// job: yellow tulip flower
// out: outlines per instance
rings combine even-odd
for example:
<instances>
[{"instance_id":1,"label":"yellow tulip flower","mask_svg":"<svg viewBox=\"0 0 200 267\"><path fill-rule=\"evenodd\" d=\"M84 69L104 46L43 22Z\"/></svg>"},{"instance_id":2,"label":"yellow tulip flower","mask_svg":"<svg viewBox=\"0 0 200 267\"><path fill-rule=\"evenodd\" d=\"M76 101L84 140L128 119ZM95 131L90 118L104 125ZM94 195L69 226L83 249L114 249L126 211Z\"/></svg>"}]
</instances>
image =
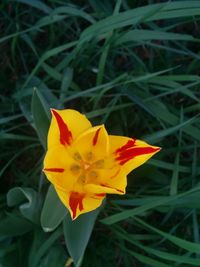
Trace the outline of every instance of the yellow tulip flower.
<instances>
[{"instance_id":1,"label":"yellow tulip flower","mask_svg":"<svg viewBox=\"0 0 200 267\"><path fill-rule=\"evenodd\" d=\"M81 214L91 211L99 207L107 194L125 194L127 182L127 174L145 162L161 149L158 147L152 146L142 141L128 137L109 135L103 125L93 127L87 118L82 114L77 111L69 109L63 110L58 110L52 109L52 119L49 130L48 137L48 149L44 161L44 171L49 181L53 184L60 199L68 209L73 220Z\"/></svg>"}]
</instances>

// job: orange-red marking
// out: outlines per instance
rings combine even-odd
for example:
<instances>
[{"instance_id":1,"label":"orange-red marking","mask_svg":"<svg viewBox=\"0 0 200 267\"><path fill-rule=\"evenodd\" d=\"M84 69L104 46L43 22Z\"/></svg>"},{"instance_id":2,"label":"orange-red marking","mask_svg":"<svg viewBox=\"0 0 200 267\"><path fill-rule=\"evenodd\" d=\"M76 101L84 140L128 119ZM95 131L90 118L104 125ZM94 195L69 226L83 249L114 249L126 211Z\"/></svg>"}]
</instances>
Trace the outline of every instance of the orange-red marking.
<instances>
[{"instance_id":1,"label":"orange-red marking","mask_svg":"<svg viewBox=\"0 0 200 267\"><path fill-rule=\"evenodd\" d=\"M120 153L128 149L133 147L134 146L135 146L136 139L130 139L132 140L128 140L128 142L124 145L116 150L115 153Z\"/></svg>"},{"instance_id":2,"label":"orange-red marking","mask_svg":"<svg viewBox=\"0 0 200 267\"><path fill-rule=\"evenodd\" d=\"M106 194L104 193L98 193L100 194L95 194L96 196L101 197L105 197Z\"/></svg>"},{"instance_id":3,"label":"orange-red marking","mask_svg":"<svg viewBox=\"0 0 200 267\"><path fill-rule=\"evenodd\" d=\"M137 156L148 154L155 153L155 152L160 150L160 148L146 147L133 147L135 148L125 149L125 150L120 152L116 158L117 161L119 161L120 165L123 165L128 161L132 159Z\"/></svg>"},{"instance_id":4,"label":"orange-red marking","mask_svg":"<svg viewBox=\"0 0 200 267\"><path fill-rule=\"evenodd\" d=\"M112 179L116 177L120 172L120 168L119 167L115 174L110 177L110 179Z\"/></svg>"},{"instance_id":5,"label":"orange-red marking","mask_svg":"<svg viewBox=\"0 0 200 267\"><path fill-rule=\"evenodd\" d=\"M64 172L64 169L62 168L45 168L44 171L55 172L60 173Z\"/></svg>"},{"instance_id":6,"label":"orange-red marking","mask_svg":"<svg viewBox=\"0 0 200 267\"><path fill-rule=\"evenodd\" d=\"M106 196L106 194L104 193L98 193L100 194L95 194L92 196L90 197L93 199L98 199L98 200Z\"/></svg>"},{"instance_id":7,"label":"orange-red marking","mask_svg":"<svg viewBox=\"0 0 200 267\"><path fill-rule=\"evenodd\" d=\"M72 141L72 134L68 127L65 123L62 118L57 111L53 109L51 110L56 119L59 129L60 133L60 143L63 145L70 145Z\"/></svg>"},{"instance_id":8,"label":"orange-red marking","mask_svg":"<svg viewBox=\"0 0 200 267\"><path fill-rule=\"evenodd\" d=\"M109 188L114 189L119 192L122 193L124 193L124 191L116 188L114 188L106 184L101 184L101 186Z\"/></svg>"},{"instance_id":9,"label":"orange-red marking","mask_svg":"<svg viewBox=\"0 0 200 267\"><path fill-rule=\"evenodd\" d=\"M80 212L81 211L83 210L83 201L84 195L77 192L71 192L69 200L69 205L72 211L72 218L74 219L76 218L77 210L78 208Z\"/></svg>"},{"instance_id":10,"label":"orange-red marking","mask_svg":"<svg viewBox=\"0 0 200 267\"><path fill-rule=\"evenodd\" d=\"M95 146L98 140L99 133L101 129L100 127L99 129L96 130L98 131L96 131L92 141L93 146Z\"/></svg>"}]
</instances>

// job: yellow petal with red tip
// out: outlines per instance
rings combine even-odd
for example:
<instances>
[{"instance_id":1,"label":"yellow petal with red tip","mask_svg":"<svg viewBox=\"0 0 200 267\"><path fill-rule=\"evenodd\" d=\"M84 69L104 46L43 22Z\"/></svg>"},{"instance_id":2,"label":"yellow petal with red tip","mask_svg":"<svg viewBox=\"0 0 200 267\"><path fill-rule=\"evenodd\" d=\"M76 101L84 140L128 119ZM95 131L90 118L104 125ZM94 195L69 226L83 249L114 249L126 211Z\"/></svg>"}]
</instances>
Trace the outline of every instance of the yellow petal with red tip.
<instances>
[{"instance_id":1,"label":"yellow petal with red tip","mask_svg":"<svg viewBox=\"0 0 200 267\"><path fill-rule=\"evenodd\" d=\"M48 150L45 157L44 162L44 168L43 170L45 173L50 182L56 186L61 188L64 190L68 189L69 191L73 188L75 181L76 183L77 178L72 172L70 168L76 164L73 158L68 154L67 149L63 146L59 145L61 146L56 146L51 149Z\"/></svg>"},{"instance_id":2,"label":"yellow petal with red tip","mask_svg":"<svg viewBox=\"0 0 200 267\"><path fill-rule=\"evenodd\" d=\"M109 152L109 137L105 128L103 124L99 126L93 127L87 130L77 138L77 139L73 144L73 146L77 149L84 160L88 162L93 162L103 158L107 156Z\"/></svg>"},{"instance_id":3,"label":"yellow petal with red tip","mask_svg":"<svg viewBox=\"0 0 200 267\"><path fill-rule=\"evenodd\" d=\"M55 187L57 193L59 197L62 201L69 211L73 220L77 218L80 215L84 213L89 212L96 209L101 205L104 198L105 198L105 194L88 194L86 193L73 191L71 192L60 190L61 189Z\"/></svg>"},{"instance_id":4,"label":"yellow petal with red tip","mask_svg":"<svg viewBox=\"0 0 200 267\"><path fill-rule=\"evenodd\" d=\"M155 154L160 151L160 147L152 146L143 141L126 137L118 136L114 136L110 135L109 137L111 152L117 163L122 167L126 174L127 174L134 169L138 167L148 160L149 159Z\"/></svg>"},{"instance_id":5,"label":"yellow petal with red tip","mask_svg":"<svg viewBox=\"0 0 200 267\"><path fill-rule=\"evenodd\" d=\"M93 210L99 207L107 194L125 194L127 183L126 177L128 173L142 164L161 149L158 147L152 146L142 141L120 136L109 136L103 124L93 128L85 116L74 110L58 110L52 109L52 119L48 136L48 149L44 161L44 171L47 177L54 186L61 200L68 209L71 215L72 219L76 219L79 215Z\"/></svg>"},{"instance_id":6,"label":"yellow petal with red tip","mask_svg":"<svg viewBox=\"0 0 200 267\"><path fill-rule=\"evenodd\" d=\"M85 190L90 193L94 193L94 192L98 194L103 194L101 193L110 194L125 194L125 191L123 187L123 189L117 188L116 184L114 187L113 187L107 183L103 183L99 185L95 184L88 184L85 186Z\"/></svg>"},{"instance_id":7,"label":"yellow petal with red tip","mask_svg":"<svg viewBox=\"0 0 200 267\"><path fill-rule=\"evenodd\" d=\"M100 182L100 184L106 188L108 187L109 188L115 190L115 194L125 194L125 192L127 184L127 177L125 171L124 173L124 169L118 166L117 166L110 170L105 169L99 170ZM106 192L109 193L111 192ZM106 176L106 180L105 178Z\"/></svg>"},{"instance_id":8,"label":"yellow petal with red tip","mask_svg":"<svg viewBox=\"0 0 200 267\"><path fill-rule=\"evenodd\" d=\"M64 110L60 110L52 109L52 118L49 130L48 137L48 148L59 144L67 146L71 145L72 141L73 141L82 133L91 127L91 124L87 118L82 114L77 111L69 109Z\"/></svg>"}]
</instances>

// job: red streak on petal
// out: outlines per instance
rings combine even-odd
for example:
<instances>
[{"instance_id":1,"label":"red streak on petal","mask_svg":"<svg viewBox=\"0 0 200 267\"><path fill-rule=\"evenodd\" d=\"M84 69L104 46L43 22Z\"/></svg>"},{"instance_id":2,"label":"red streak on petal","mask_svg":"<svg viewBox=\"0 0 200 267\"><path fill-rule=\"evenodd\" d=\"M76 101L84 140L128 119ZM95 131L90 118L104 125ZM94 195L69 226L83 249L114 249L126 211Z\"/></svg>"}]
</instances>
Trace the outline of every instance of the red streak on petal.
<instances>
[{"instance_id":1,"label":"red streak on petal","mask_svg":"<svg viewBox=\"0 0 200 267\"><path fill-rule=\"evenodd\" d=\"M64 172L64 169L62 168L45 168L44 171L52 172L56 172L60 173Z\"/></svg>"},{"instance_id":2,"label":"red streak on petal","mask_svg":"<svg viewBox=\"0 0 200 267\"><path fill-rule=\"evenodd\" d=\"M104 193L101 193L97 194L93 194L95 195L90 197L93 199L95 199L99 200L105 197L107 195Z\"/></svg>"},{"instance_id":3,"label":"red streak on petal","mask_svg":"<svg viewBox=\"0 0 200 267\"><path fill-rule=\"evenodd\" d=\"M130 140L124 145L116 150L115 153L119 153L123 152L123 151L128 149L134 146L135 146L136 139L131 139L133 140Z\"/></svg>"},{"instance_id":4,"label":"red streak on petal","mask_svg":"<svg viewBox=\"0 0 200 267\"><path fill-rule=\"evenodd\" d=\"M116 188L114 188L106 184L101 184L101 186L109 188L114 189L119 192L124 193L124 191Z\"/></svg>"},{"instance_id":5,"label":"red streak on petal","mask_svg":"<svg viewBox=\"0 0 200 267\"><path fill-rule=\"evenodd\" d=\"M154 153L160 150L160 148L146 147L134 147L136 148L129 149L121 152L116 159L117 160L121 163L119 164L122 165L126 163L128 161L134 158L134 157L143 155L148 154Z\"/></svg>"},{"instance_id":6,"label":"red streak on petal","mask_svg":"<svg viewBox=\"0 0 200 267\"><path fill-rule=\"evenodd\" d=\"M69 200L69 205L72 211L72 218L74 219L76 218L77 210L78 208L80 212L81 211L83 210L83 201L84 195L77 192L71 192Z\"/></svg>"},{"instance_id":7,"label":"red streak on petal","mask_svg":"<svg viewBox=\"0 0 200 267\"><path fill-rule=\"evenodd\" d=\"M58 112L57 112L53 109L52 108L52 112L55 117L59 128L60 134L60 143L63 145L70 145L72 140L72 134L68 127L63 120L61 116L60 116Z\"/></svg>"},{"instance_id":8,"label":"red streak on petal","mask_svg":"<svg viewBox=\"0 0 200 267\"><path fill-rule=\"evenodd\" d=\"M101 129L100 127L95 133L95 134L92 141L93 145L94 146L95 146L98 140L99 133Z\"/></svg>"},{"instance_id":9,"label":"red streak on petal","mask_svg":"<svg viewBox=\"0 0 200 267\"><path fill-rule=\"evenodd\" d=\"M116 177L119 173L120 172L120 168L119 168L114 175L113 175L109 178L112 179Z\"/></svg>"}]
</instances>

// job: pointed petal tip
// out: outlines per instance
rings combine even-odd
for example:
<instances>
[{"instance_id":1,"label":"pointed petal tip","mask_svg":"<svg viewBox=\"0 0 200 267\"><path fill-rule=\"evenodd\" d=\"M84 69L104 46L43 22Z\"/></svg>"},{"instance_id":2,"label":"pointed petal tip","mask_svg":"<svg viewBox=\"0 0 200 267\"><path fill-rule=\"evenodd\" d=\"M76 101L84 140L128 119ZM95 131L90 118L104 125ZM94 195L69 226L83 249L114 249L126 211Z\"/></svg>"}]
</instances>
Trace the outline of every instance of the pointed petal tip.
<instances>
[{"instance_id":1,"label":"pointed petal tip","mask_svg":"<svg viewBox=\"0 0 200 267\"><path fill-rule=\"evenodd\" d=\"M52 108L50 108L51 114L53 115L58 111L56 109Z\"/></svg>"},{"instance_id":2,"label":"pointed petal tip","mask_svg":"<svg viewBox=\"0 0 200 267\"><path fill-rule=\"evenodd\" d=\"M155 153L159 152L162 148L160 147L155 147Z\"/></svg>"},{"instance_id":3,"label":"pointed petal tip","mask_svg":"<svg viewBox=\"0 0 200 267\"><path fill-rule=\"evenodd\" d=\"M60 111L52 108L51 107L51 112L57 122L58 127L60 132L60 143L63 145L70 145L72 141L72 133L68 127L68 126L59 112Z\"/></svg>"},{"instance_id":4,"label":"pointed petal tip","mask_svg":"<svg viewBox=\"0 0 200 267\"><path fill-rule=\"evenodd\" d=\"M72 222L73 221L75 221L78 216L75 216L71 215Z\"/></svg>"}]
</instances>

